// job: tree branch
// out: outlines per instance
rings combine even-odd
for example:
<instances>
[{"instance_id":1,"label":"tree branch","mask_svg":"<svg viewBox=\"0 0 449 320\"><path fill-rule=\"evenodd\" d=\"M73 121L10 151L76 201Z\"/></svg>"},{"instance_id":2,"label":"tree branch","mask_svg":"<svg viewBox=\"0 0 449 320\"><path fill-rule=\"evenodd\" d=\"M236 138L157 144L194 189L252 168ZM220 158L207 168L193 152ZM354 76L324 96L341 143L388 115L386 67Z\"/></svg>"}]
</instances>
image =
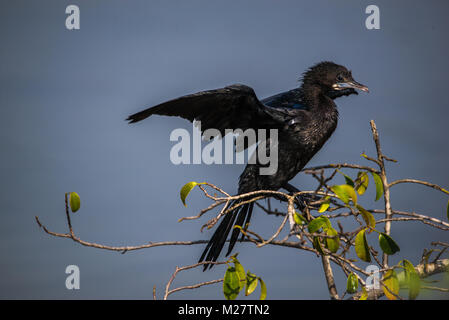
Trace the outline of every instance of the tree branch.
<instances>
[{"instance_id":1,"label":"tree branch","mask_svg":"<svg viewBox=\"0 0 449 320\"><path fill-rule=\"evenodd\" d=\"M391 224L392 212L390 198L390 193L389 186L387 178L385 166L384 159L385 158L381 150L380 142L377 128L374 121L372 119L370 122L374 143L375 142L377 153L378 159L377 157L377 162L380 168L380 173L379 175L382 181L384 192L385 216L386 220L384 230L387 235L390 235L391 231ZM383 260L383 267L386 268L388 267L388 255L384 252L382 262Z\"/></svg>"}]
</instances>

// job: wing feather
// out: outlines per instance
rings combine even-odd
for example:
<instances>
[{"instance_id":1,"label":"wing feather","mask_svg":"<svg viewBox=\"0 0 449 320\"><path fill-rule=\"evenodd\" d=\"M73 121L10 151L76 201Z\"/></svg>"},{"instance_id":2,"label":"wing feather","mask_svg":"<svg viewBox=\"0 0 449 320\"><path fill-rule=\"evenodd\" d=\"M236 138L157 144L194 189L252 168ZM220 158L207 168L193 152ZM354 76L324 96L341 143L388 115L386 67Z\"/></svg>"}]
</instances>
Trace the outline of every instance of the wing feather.
<instances>
[{"instance_id":1,"label":"wing feather","mask_svg":"<svg viewBox=\"0 0 449 320\"><path fill-rule=\"evenodd\" d=\"M130 116L126 119L131 123L139 122L153 115L178 116L193 122L194 120L201 121L202 129L217 128L223 135L225 129L235 129L239 128L245 130L249 128L256 129L274 125L275 123L264 110L266 107L260 102L252 88L244 85L237 84L218 89L205 91L180 97L144 110Z\"/></svg>"},{"instance_id":2,"label":"wing feather","mask_svg":"<svg viewBox=\"0 0 449 320\"><path fill-rule=\"evenodd\" d=\"M153 115L176 116L184 118L190 121L201 121L201 129L205 130L213 128L219 130L223 137L226 129L240 129L244 131L248 129L274 129L285 130L290 126L289 121L295 120L295 126L300 125L299 121L303 114L308 112L302 103L302 89L294 89L265 99L260 101L252 88L239 84L235 84L223 88L205 91L187 95L160 104L129 116L126 120L130 123L135 123L143 120Z\"/></svg>"}]
</instances>

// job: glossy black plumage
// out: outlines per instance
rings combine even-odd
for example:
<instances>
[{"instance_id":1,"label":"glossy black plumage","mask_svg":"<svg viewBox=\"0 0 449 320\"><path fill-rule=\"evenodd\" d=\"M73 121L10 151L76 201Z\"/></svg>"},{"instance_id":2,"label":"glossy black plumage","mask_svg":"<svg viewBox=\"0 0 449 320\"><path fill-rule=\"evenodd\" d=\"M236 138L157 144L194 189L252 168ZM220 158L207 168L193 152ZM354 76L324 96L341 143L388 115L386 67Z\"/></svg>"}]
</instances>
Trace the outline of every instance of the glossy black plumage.
<instances>
[{"instance_id":1,"label":"glossy black plumage","mask_svg":"<svg viewBox=\"0 0 449 320\"><path fill-rule=\"evenodd\" d=\"M351 72L344 67L331 62L321 62L304 72L301 87L262 100L258 99L252 88L238 84L219 89L201 92L181 97L142 111L128 117L130 123L138 122L154 114L161 115L182 117L190 121L201 120L202 131L213 127L219 130L224 137L225 129L278 129L278 168L274 175L259 175L260 164L248 164L239 179L238 194L259 190L276 190L283 188L290 192L298 190L288 183L321 148L335 130L338 120L338 112L333 100L339 97L358 93L354 89L369 91L366 87L354 81ZM254 204L245 204L226 214L217 228L201 256L200 261L216 261L233 226L238 225L246 228L250 220ZM227 255L231 252L241 231L235 227L231 235ZM237 201L230 205L236 205Z\"/></svg>"}]
</instances>

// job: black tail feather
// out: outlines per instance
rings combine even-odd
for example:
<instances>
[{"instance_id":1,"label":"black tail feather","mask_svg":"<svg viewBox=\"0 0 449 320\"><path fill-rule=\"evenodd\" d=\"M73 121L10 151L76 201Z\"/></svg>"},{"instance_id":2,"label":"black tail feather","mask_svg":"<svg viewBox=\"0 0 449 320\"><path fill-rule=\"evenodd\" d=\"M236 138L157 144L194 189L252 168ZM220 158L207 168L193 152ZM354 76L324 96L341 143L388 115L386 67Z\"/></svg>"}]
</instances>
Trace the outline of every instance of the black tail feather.
<instances>
[{"instance_id":1,"label":"black tail feather","mask_svg":"<svg viewBox=\"0 0 449 320\"><path fill-rule=\"evenodd\" d=\"M240 233L240 229L235 227L232 231L228 248L226 255L227 256L229 255L233 248L237 240ZM235 224L237 226L239 226L243 228L243 224L245 220L247 213L248 209L248 205L243 205L241 209L238 214Z\"/></svg>"},{"instance_id":2,"label":"black tail feather","mask_svg":"<svg viewBox=\"0 0 449 320\"><path fill-rule=\"evenodd\" d=\"M225 216L220 224L209 241L199 260L199 262L206 261L214 261L216 260L211 260L213 250L214 251L215 251L219 242L218 239L222 233L224 233L226 228L228 224L232 224L231 220L232 218L232 212L231 212ZM205 264L205 268L209 267ZM220 246L222 247L224 243ZM206 256L207 254L207 258L205 258Z\"/></svg>"},{"instance_id":3,"label":"black tail feather","mask_svg":"<svg viewBox=\"0 0 449 320\"><path fill-rule=\"evenodd\" d=\"M235 224L239 226L244 230L242 231L246 231L250 220L253 208L253 203L249 203L251 204L246 204L242 206L242 208L239 213ZM238 238L239 234L243 234L241 236L240 242L244 239L245 235L241 232L239 228L235 228L232 233L228 249L226 256L228 256L231 252Z\"/></svg>"},{"instance_id":4,"label":"black tail feather","mask_svg":"<svg viewBox=\"0 0 449 320\"><path fill-rule=\"evenodd\" d=\"M249 223L251 218L254 205L254 202L253 202L249 204L248 215L247 213L246 219L243 226L242 226L244 231L246 231L248 229ZM245 235L246 234L242 233L240 241L243 241L245 237Z\"/></svg>"},{"instance_id":5,"label":"black tail feather","mask_svg":"<svg viewBox=\"0 0 449 320\"><path fill-rule=\"evenodd\" d=\"M218 258L223 248L229 234L234 224L240 226L246 231L253 209L253 203L249 203L238 207L225 215L208 243L199 260L199 262L206 261L217 261ZM230 254L237 240L240 232L238 228L233 230L226 256ZM212 264L205 264L203 270L206 270L212 267ZM241 201L237 200L230 204L230 207L234 206ZM244 234L241 239L243 241Z\"/></svg>"}]
</instances>

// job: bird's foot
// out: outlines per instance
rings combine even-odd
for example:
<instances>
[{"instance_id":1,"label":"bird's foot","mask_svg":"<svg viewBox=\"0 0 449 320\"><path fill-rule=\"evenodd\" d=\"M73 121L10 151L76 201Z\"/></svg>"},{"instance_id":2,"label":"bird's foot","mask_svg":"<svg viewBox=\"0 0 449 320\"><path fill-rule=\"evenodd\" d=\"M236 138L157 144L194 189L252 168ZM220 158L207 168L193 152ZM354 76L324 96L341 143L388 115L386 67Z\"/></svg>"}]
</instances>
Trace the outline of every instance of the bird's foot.
<instances>
[{"instance_id":1,"label":"bird's foot","mask_svg":"<svg viewBox=\"0 0 449 320\"><path fill-rule=\"evenodd\" d=\"M318 210L320 206L319 202L322 198L323 197L317 195L311 194L304 194L296 196L296 201L295 201L299 210L303 211L307 208L310 210Z\"/></svg>"},{"instance_id":2,"label":"bird's foot","mask_svg":"<svg viewBox=\"0 0 449 320\"><path fill-rule=\"evenodd\" d=\"M308 221L312 220L312 216L310 214L310 210L318 210L320 205L315 203L318 202L323 198L315 194L300 194L295 197L295 202L297 207L300 211L304 213L305 217ZM288 183L287 183L282 187L286 190L292 195L301 192L298 188Z\"/></svg>"}]
</instances>

